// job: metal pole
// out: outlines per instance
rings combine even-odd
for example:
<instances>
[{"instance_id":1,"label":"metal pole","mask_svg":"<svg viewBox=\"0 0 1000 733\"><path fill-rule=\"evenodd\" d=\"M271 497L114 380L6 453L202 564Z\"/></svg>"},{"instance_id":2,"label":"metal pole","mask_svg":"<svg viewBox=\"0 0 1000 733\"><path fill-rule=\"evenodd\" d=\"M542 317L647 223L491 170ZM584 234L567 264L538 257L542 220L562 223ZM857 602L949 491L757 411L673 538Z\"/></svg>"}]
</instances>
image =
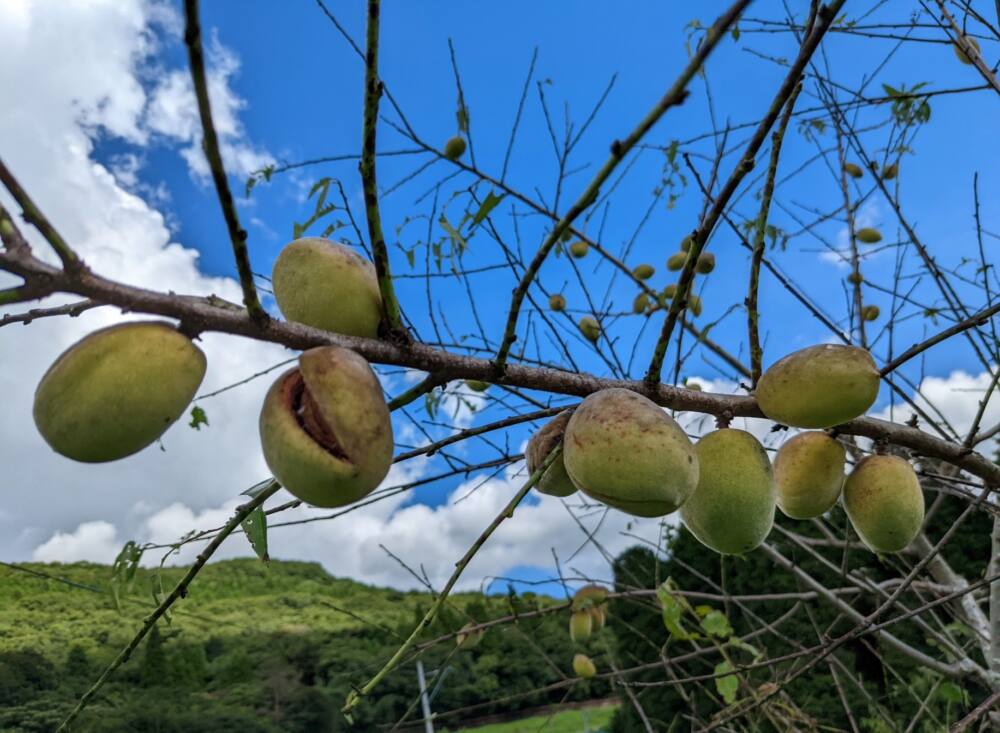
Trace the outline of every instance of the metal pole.
<instances>
[{"instance_id":1,"label":"metal pole","mask_svg":"<svg viewBox=\"0 0 1000 733\"><path fill-rule=\"evenodd\" d=\"M425 733L434 733L434 728L431 716L430 701L429 703L423 665L419 658L416 662L416 666L424 723Z\"/></svg>"}]
</instances>

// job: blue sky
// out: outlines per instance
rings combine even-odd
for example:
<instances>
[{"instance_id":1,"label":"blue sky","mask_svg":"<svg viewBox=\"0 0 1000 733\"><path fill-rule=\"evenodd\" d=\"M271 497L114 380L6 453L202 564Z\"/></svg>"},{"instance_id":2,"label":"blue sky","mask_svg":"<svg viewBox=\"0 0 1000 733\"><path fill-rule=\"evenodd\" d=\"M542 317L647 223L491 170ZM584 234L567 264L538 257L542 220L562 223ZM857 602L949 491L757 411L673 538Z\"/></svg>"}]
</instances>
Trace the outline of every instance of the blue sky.
<instances>
[{"instance_id":1,"label":"blue sky","mask_svg":"<svg viewBox=\"0 0 1000 733\"><path fill-rule=\"evenodd\" d=\"M569 118L577 130L613 77L610 95L569 158L559 209L563 212L606 158L610 142L627 134L685 66L694 19L708 25L725 4L633 3L626 8L599 2L418 3L387 0L382 11L381 75L421 138L440 147L455 131L456 90L447 41L452 38L471 118L471 136L479 168L498 177L532 53L539 53L506 180L516 189L553 204L558 168L535 84L541 82L558 136ZM314 2L277 3L249 0L203 3L202 25L217 63L240 62L226 78L243 143L281 163L356 152L361 144L363 63ZM900 195L904 213L945 268L977 255L971 191L973 175L979 171L982 224L987 231L1000 231L996 95L988 90L934 97L930 122L919 127L901 164ZM232 278L236 272L215 193L207 179L192 172L185 146L169 135L129 135L106 121L86 133L95 144L90 159L120 173L117 181L167 218L170 240L198 251L201 274ZM679 146L706 177L714 150L712 114L719 128L758 120L786 73L779 60L793 57L797 45L787 33L758 33L761 24L743 20L738 41L728 37L709 61L706 78L695 78L686 104L669 112L644 141L653 147L702 138ZM645 149L629 158L609 204L585 228L631 266L646 261L658 269L650 284L659 289L671 281L663 263L697 222L703 201L688 173L671 209L661 199L650 208L666 162L662 150ZM973 68L958 63L939 29L922 27L913 34L931 42L908 43L831 33L815 63L836 82L841 103L862 87L869 97L883 94L882 85L952 89L983 84ZM269 275L273 259L314 206L305 193L324 175L341 180L356 219L365 229L356 161L301 168L257 187L240 205L255 271ZM474 179L439 161L381 201L395 274L421 274L434 188L440 183L439 206L453 223L462 217ZM808 221L841 205L834 172L819 155L835 143L830 127L808 140L795 119L787 135L771 223L791 233L800 230L792 215ZM724 223L710 240L718 268L698 284L706 305L699 325L714 323L712 337L746 361L745 295L749 257ZM848 310L843 281L847 274L812 233L802 231L768 255L825 311L842 320ZM601 311L627 312L637 291L592 254L572 264L564 257L549 260L539 280L548 292L564 292L574 319L590 311L578 277L584 278ZM901 272L916 304L902 308L894 338L895 353L949 321L925 319L922 308L940 306L940 298L906 246L867 250L865 277L890 288L898 255L903 256ZM766 274L761 287L765 363L831 335ZM925 375L945 381L929 385L962 416L979 395L946 381L954 370L966 370L973 382L983 370L963 340L929 352L903 371L916 384ZM493 346L499 341L514 277L503 268L469 276L479 320ZM606 328L626 366L635 345L630 377L642 376L662 315L611 317ZM151 21L142 27L160 40L153 58L130 69L150 96L169 72L186 69L186 53L178 31ZM435 278L435 307L458 337L479 342L464 283ZM880 160L893 133L886 104L848 114L868 152ZM396 283L404 309L422 338L433 338L422 278L403 278ZM606 341L601 356L577 335L569 318L555 321L580 369L612 374ZM888 204L876 192L858 212L862 223L880 228L889 246L905 238ZM734 389L731 371L698 350L679 375L700 378L708 388ZM503 263L500 248L483 227L471 239L461 264L472 270ZM738 222L755 215L768 148L739 192L733 215ZM378 176L385 190L430 160L422 155L379 159ZM551 223L537 215L517 218L523 258L531 257ZM356 42L364 39L364 3L326 3ZM461 481L453 479L417 489L408 503L440 509ZM736 128L730 135L720 175L729 175L752 128ZM506 244L517 246L509 197L491 217ZM518 576L531 579L551 572L547 559L512 557ZM277 362L274 352L237 362L228 373L235 379ZM911 10L886 3L862 23L905 22ZM202 502L184 497L197 518L236 493L226 486ZM385 123L378 130L381 151L414 147ZM842 221L832 220L815 227L816 234L838 247L846 231ZM64 532L102 515L82 509L60 518L54 529ZM784 16L781 3L756 2L747 16L777 20ZM881 306L877 334L891 305L890 295L865 287L866 301ZM524 426L491 438L515 451L530 432ZM461 456L472 462L493 457L495 448L473 441ZM492 401L466 420L483 423L508 413ZM986 305L981 291L956 281L971 310ZM798 101L797 110L820 106L811 78ZM569 366L538 330L542 357ZM121 175L121 160L136 155L135 180ZM854 198L871 193L870 173L851 190ZM223 426L227 412L210 401L204 407ZM981 39L986 59L996 59L997 44ZM206 445L223 440L218 428L199 437ZM521 320L522 335L537 316L527 309ZM416 248L416 267L410 268L402 249ZM885 335L874 346L880 359L889 351ZM990 258L997 239L988 233L983 242ZM442 227L432 223L431 240L444 240ZM439 459L421 469L432 474L445 466ZM242 192L245 176L233 174L233 187ZM448 433L442 426L426 426L435 436ZM162 486L150 486L147 494L170 493ZM412 420L427 419L418 403ZM792 9L802 14L808 3L793 2ZM876 412L890 403L885 389ZM27 146L37 142L22 124ZM491 189L481 184L474 190L481 198ZM121 519L115 542L131 520ZM114 100L125 88L101 93ZM41 74L59 75L55 62ZM974 263L960 271L974 279ZM397 121L385 100L382 113ZM397 436L409 421L397 418ZM804 119L826 118L820 110Z\"/></svg>"}]
</instances>

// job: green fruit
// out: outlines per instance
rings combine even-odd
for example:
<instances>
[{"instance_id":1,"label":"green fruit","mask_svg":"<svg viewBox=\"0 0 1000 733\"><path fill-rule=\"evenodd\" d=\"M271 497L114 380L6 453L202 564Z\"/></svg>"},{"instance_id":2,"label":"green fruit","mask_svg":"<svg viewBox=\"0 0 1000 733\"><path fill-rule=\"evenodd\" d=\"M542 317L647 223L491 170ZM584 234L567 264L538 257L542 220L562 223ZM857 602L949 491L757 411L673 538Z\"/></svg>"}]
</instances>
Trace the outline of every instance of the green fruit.
<instances>
[{"instance_id":1,"label":"green fruit","mask_svg":"<svg viewBox=\"0 0 1000 733\"><path fill-rule=\"evenodd\" d=\"M683 268L687 260L688 255L683 252L678 252L669 257L666 264L669 271L678 271Z\"/></svg>"},{"instance_id":2,"label":"green fruit","mask_svg":"<svg viewBox=\"0 0 1000 733\"><path fill-rule=\"evenodd\" d=\"M857 464L844 485L844 505L852 525L864 543L874 552L893 553L903 550L919 534L924 518L924 499L918 478L909 463L900 457L889 455L873 455L865 458Z\"/></svg>"},{"instance_id":3,"label":"green fruit","mask_svg":"<svg viewBox=\"0 0 1000 733\"><path fill-rule=\"evenodd\" d=\"M555 294L549 297L549 306L551 310L558 312L563 311L566 306L566 300L564 296L560 294Z\"/></svg>"},{"instance_id":4,"label":"green fruit","mask_svg":"<svg viewBox=\"0 0 1000 733\"><path fill-rule=\"evenodd\" d=\"M576 258L582 258L587 255L589 249L589 245L586 241L578 240L569 247L571 255Z\"/></svg>"},{"instance_id":5,"label":"green fruit","mask_svg":"<svg viewBox=\"0 0 1000 733\"><path fill-rule=\"evenodd\" d=\"M587 316L580 318L578 326L581 332L589 341L596 343L600 336L601 332L601 328L599 324L594 318Z\"/></svg>"},{"instance_id":6,"label":"green fruit","mask_svg":"<svg viewBox=\"0 0 1000 733\"><path fill-rule=\"evenodd\" d=\"M57 452L74 460L91 463L117 460L138 452L158 439L185 411L200 385L206 370L205 355L187 337L166 322L130 322L93 332L62 353L44 375L35 392L33 412L34 421L43 438Z\"/></svg>"},{"instance_id":7,"label":"green fruit","mask_svg":"<svg viewBox=\"0 0 1000 733\"><path fill-rule=\"evenodd\" d=\"M656 404L635 392L620 388L610 388L591 394L577 407L568 423L564 439L564 461L567 472L575 485L589 497L626 512L641 517L660 517L675 511L694 490L698 477L698 463L694 448L681 427Z\"/></svg>"},{"instance_id":8,"label":"green fruit","mask_svg":"<svg viewBox=\"0 0 1000 733\"><path fill-rule=\"evenodd\" d=\"M692 293L688 295L686 308L696 317L701 315L703 307L701 298L697 295Z\"/></svg>"},{"instance_id":9,"label":"green fruit","mask_svg":"<svg viewBox=\"0 0 1000 733\"><path fill-rule=\"evenodd\" d=\"M690 235L681 240L680 247L681 252L688 252L693 244L693 239Z\"/></svg>"},{"instance_id":10,"label":"green fruit","mask_svg":"<svg viewBox=\"0 0 1000 733\"><path fill-rule=\"evenodd\" d=\"M857 230L855 234L857 239L862 242L868 244L875 244L882 240L882 235L877 229L865 227Z\"/></svg>"},{"instance_id":11,"label":"green fruit","mask_svg":"<svg viewBox=\"0 0 1000 733\"><path fill-rule=\"evenodd\" d=\"M684 381L684 388L695 391L703 391L702 387L699 383L688 380Z\"/></svg>"},{"instance_id":12,"label":"green fruit","mask_svg":"<svg viewBox=\"0 0 1000 733\"><path fill-rule=\"evenodd\" d=\"M635 297L633 304L633 313L637 314L641 314L645 312L649 305L650 300L648 295L646 293L642 293Z\"/></svg>"},{"instance_id":13,"label":"green fruit","mask_svg":"<svg viewBox=\"0 0 1000 733\"><path fill-rule=\"evenodd\" d=\"M469 389L476 392L484 392L490 388L491 384L487 382L479 380L465 380L465 386Z\"/></svg>"},{"instance_id":14,"label":"green fruit","mask_svg":"<svg viewBox=\"0 0 1000 733\"><path fill-rule=\"evenodd\" d=\"M755 392L761 410L770 420L787 425L804 428L829 428L843 423L862 415L871 407L878 395L880 375L872 357L866 350L846 345L821 344L800 350L786 356L774 364L762 375Z\"/></svg>"},{"instance_id":15,"label":"green fruit","mask_svg":"<svg viewBox=\"0 0 1000 733\"><path fill-rule=\"evenodd\" d=\"M953 43L953 51L961 63L968 65L974 65L972 59L961 49L957 43ZM964 37L967 43L975 49L977 55L981 54L981 49L978 41L974 38L968 36Z\"/></svg>"},{"instance_id":16,"label":"green fruit","mask_svg":"<svg viewBox=\"0 0 1000 733\"><path fill-rule=\"evenodd\" d=\"M453 161L459 159L465 152L467 144L464 138L460 135L456 135L447 141L444 148L444 154L446 158Z\"/></svg>"},{"instance_id":17,"label":"green fruit","mask_svg":"<svg viewBox=\"0 0 1000 733\"><path fill-rule=\"evenodd\" d=\"M569 627L570 638L573 642L578 643L583 642L590 638L593 630L593 618L588 609L571 613Z\"/></svg>"},{"instance_id":18,"label":"green fruit","mask_svg":"<svg viewBox=\"0 0 1000 733\"><path fill-rule=\"evenodd\" d=\"M858 271L854 271L847 276L847 281L851 284L855 285L859 284L863 282L863 278L862 274Z\"/></svg>"},{"instance_id":19,"label":"green fruit","mask_svg":"<svg viewBox=\"0 0 1000 733\"><path fill-rule=\"evenodd\" d=\"M665 306L667 302L675 297L677 290L676 283L671 283L666 286L660 294L659 299L661 305Z\"/></svg>"},{"instance_id":20,"label":"green fruit","mask_svg":"<svg viewBox=\"0 0 1000 733\"><path fill-rule=\"evenodd\" d=\"M321 238L307 237L293 241L282 250L275 262L272 274L273 291L280 310L287 320L341 334L371 338L376 338L382 310L382 303L374 266L347 246Z\"/></svg>"},{"instance_id":21,"label":"green fruit","mask_svg":"<svg viewBox=\"0 0 1000 733\"><path fill-rule=\"evenodd\" d=\"M882 178L885 180L891 180L896 178L898 174L898 164L896 163L885 165L882 170Z\"/></svg>"},{"instance_id":22,"label":"green fruit","mask_svg":"<svg viewBox=\"0 0 1000 733\"><path fill-rule=\"evenodd\" d=\"M810 431L796 435L784 443L775 456L773 468L778 506L786 516L795 519L811 519L823 515L833 507L840 495L844 480L845 449L842 444L825 433Z\"/></svg>"},{"instance_id":23,"label":"green fruit","mask_svg":"<svg viewBox=\"0 0 1000 733\"><path fill-rule=\"evenodd\" d=\"M861 178L864 174L863 169L859 166L853 163L848 162L844 164L844 170L847 174L853 178Z\"/></svg>"},{"instance_id":24,"label":"green fruit","mask_svg":"<svg viewBox=\"0 0 1000 733\"><path fill-rule=\"evenodd\" d=\"M606 624L607 590L599 585L587 585L577 590L572 599L572 608L576 611L589 613L592 619L592 633L598 633Z\"/></svg>"},{"instance_id":25,"label":"green fruit","mask_svg":"<svg viewBox=\"0 0 1000 733\"><path fill-rule=\"evenodd\" d=\"M560 237L560 241L565 243L569 241L572 237L572 231L568 228L562 232Z\"/></svg>"},{"instance_id":26,"label":"green fruit","mask_svg":"<svg viewBox=\"0 0 1000 733\"><path fill-rule=\"evenodd\" d=\"M715 256L711 253L701 253L696 262L696 272L703 274L709 274L715 269Z\"/></svg>"},{"instance_id":27,"label":"green fruit","mask_svg":"<svg viewBox=\"0 0 1000 733\"><path fill-rule=\"evenodd\" d=\"M649 279L654 274L655 270L650 264L640 264L633 269L632 273L637 279L644 280Z\"/></svg>"},{"instance_id":28,"label":"green fruit","mask_svg":"<svg viewBox=\"0 0 1000 733\"><path fill-rule=\"evenodd\" d=\"M352 351L339 347L328 346L311 349L301 354L298 366L279 377L266 396L259 420L260 435L265 461L277 480L294 496L314 506L337 507L355 502L374 490L386 475L392 463L393 447L392 426L380 383L366 360Z\"/></svg>"},{"instance_id":29,"label":"green fruit","mask_svg":"<svg viewBox=\"0 0 1000 733\"><path fill-rule=\"evenodd\" d=\"M568 410L559 414L532 436L528 443L526 454L527 469L531 475L543 466L550 452L561 443L571 414ZM561 454L546 470L534 488L544 494L560 497L566 497L577 491L566 471Z\"/></svg>"},{"instance_id":30,"label":"green fruit","mask_svg":"<svg viewBox=\"0 0 1000 733\"><path fill-rule=\"evenodd\" d=\"M596 667L591 659L585 655L579 653L574 656L573 663L573 668L574 672L578 677L586 679L596 676L597 672Z\"/></svg>"},{"instance_id":31,"label":"green fruit","mask_svg":"<svg viewBox=\"0 0 1000 733\"><path fill-rule=\"evenodd\" d=\"M603 605L590 607L588 611L592 617L593 621L593 632L596 633L603 629L606 623L606 606L602 604Z\"/></svg>"},{"instance_id":32,"label":"green fruit","mask_svg":"<svg viewBox=\"0 0 1000 733\"><path fill-rule=\"evenodd\" d=\"M880 314L880 309L875 305L867 305L862 308L861 312L862 320L870 322L876 320Z\"/></svg>"},{"instance_id":33,"label":"green fruit","mask_svg":"<svg viewBox=\"0 0 1000 733\"><path fill-rule=\"evenodd\" d=\"M741 430L728 428L715 431L701 438L696 445L700 474L697 487L681 508L680 513L685 525L700 542L719 553L740 555L753 550L765 540L773 525L776 502L776 493L770 463L763 447L752 434Z\"/></svg>"},{"instance_id":34,"label":"green fruit","mask_svg":"<svg viewBox=\"0 0 1000 733\"><path fill-rule=\"evenodd\" d=\"M456 646L460 649L470 649L478 645L484 635L485 629L477 628L478 624L474 622L469 622L462 627L456 636Z\"/></svg>"}]
</instances>

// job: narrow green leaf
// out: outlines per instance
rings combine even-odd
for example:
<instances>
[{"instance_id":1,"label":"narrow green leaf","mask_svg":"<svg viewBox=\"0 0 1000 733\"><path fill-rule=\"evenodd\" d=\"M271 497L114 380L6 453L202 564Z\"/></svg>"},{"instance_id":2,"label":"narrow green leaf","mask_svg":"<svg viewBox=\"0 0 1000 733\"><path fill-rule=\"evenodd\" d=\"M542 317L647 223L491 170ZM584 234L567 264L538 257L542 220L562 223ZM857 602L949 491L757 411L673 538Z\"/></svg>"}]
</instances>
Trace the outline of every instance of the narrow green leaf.
<instances>
[{"instance_id":1,"label":"narrow green leaf","mask_svg":"<svg viewBox=\"0 0 1000 733\"><path fill-rule=\"evenodd\" d=\"M260 559L265 562L269 560L267 544L267 523L266 516L262 507L258 507L241 522L241 527L255 552Z\"/></svg>"},{"instance_id":2,"label":"narrow green leaf","mask_svg":"<svg viewBox=\"0 0 1000 733\"><path fill-rule=\"evenodd\" d=\"M498 196L492 191L490 191L479 208L479 209L472 219L470 231L475 229L496 207L502 201L506 194Z\"/></svg>"}]
</instances>

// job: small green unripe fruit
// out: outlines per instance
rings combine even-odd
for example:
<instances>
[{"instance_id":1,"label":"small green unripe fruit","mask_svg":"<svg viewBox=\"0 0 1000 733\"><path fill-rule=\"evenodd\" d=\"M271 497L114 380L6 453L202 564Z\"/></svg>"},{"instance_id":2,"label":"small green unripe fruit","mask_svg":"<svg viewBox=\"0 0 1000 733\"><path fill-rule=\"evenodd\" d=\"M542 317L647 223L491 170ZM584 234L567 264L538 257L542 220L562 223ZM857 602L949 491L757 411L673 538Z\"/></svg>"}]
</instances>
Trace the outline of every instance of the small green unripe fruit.
<instances>
[{"instance_id":1,"label":"small green unripe fruit","mask_svg":"<svg viewBox=\"0 0 1000 733\"><path fill-rule=\"evenodd\" d=\"M840 496L844 481L845 449L843 445L823 432L810 431L798 434L784 443L775 456L773 470L777 494L777 504L785 515L794 519L811 519L821 516L832 508Z\"/></svg>"},{"instance_id":2,"label":"small green unripe fruit","mask_svg":"<svg viewBox=\"0 0 1000 733\"><path fill-rule=\"evenodd\" d=\"M350 248L322 238L307 237L293 241L282 250L275 262L272 274L273 291L280 310L287 320L341 334L371 338L376 338L381 315L382 303L374 266Z\"/></svg>"},{"instance_id":3,"label":"small green unripe fruit","mask_svg":"<svg viewBox=\"0 0 1000 733\"><path fill-rule=\"evenodd\" d=\"M709 548L723 554L743 554L756 548L765 540L773 525L776 502L776 494L770 463L764 449L754 436L745 431L727 428L715 431L701 438L696 445L700 474L697 487L681 508L680 513L684 523L696 538Z\"/></svg>"},{"instance_id":4,"label":"small green unripe fruit","mask_svg":"<svg viewBox=\"0 0 1000 733\"><path fill-rule=\"evenodd\" d=\"M527 469L531 475L543 466L550 452L562 441L571 413L567 411L559 414L532 436L528 443L526 454ZM566 497L577 491L566 471L563 460L563 455L559 455L546 470L534 488L544 494L560 497Z\"/></svg>"},{"instance_id":5,"label":"small green unripe fruit","mask_svg":"<svg viewBox=\"0 0 1000 733\"><path fill-rule=\"evenodd\" d=\"M847 174L853 178L861 178L864 174L863 169L859 166L853 163L848 162L844 164L844 170Z\"/></svg>"},{"instance_id":6,"label":"small green unripe fruit","mask_svg":"<svg viewBox=\"0 0 1000 733\"><path fill-rule=\"evenodd\" d=\"M703 307L701 298L697 295L692 293L687 296L687 309L696 317L701 315Z\"/></svg>"},{"instance_id":7,"label":"small green unripe fruit","mask_svg":"<svg viewBox=\"0 0 1000 733\"><path fill-rule=\"evenodd\" d=\"M478 624L474 622L469 622L462 627L456 636L456 646L460 649L470 649L478 645L484 635L485 629L477 628Z\"/></svg>"},{"instance_id":8,"label":"small green unripe fruit","mask_svg":"<svg viewBox=\"0 0 1000 733\"><path fill-rule=\"evenodd\" d=\"M655 270L650 264L640 264L633 269L632 273L637 279L644 280L649 279L654 274Z\"/></svg>"},{"instance_id":9,"label":"small green unripe fruit","mask_svg":"<svg viewBox=\"0 0 1000 733\"><path fill-rule=\"evenodd\" d=\"M35 392L33 414L35 423L42 436L55 451L74 460L91 463L117 460L138 452L158 439L184 412L200 385L206 370L205 355L185 336L165 322L135 322L121 324L93 332L62 353L44 375Z\"/></svg>"},{"instance_id":10,"label":"small green unripe fruit","mask_svg":"<svg viewBox=\"0 0 1000 733\"><path fill-rule=\"evenodd\" d=\"M558 312L563 311L566 306L566 300L564 296L560 294L555 294L549 297L549 306L551 310Z\"/></svg>"},{"instance_id":11,"label":"small green unripe fruit","mask_svg":"<svg viewBox=\"0 0 1000 733\"><path fill-rule=\"evenodd\" d=\"M465 386L469 389L476 392L484 392L490 388L491 384L487 382L479 380L465 380Z\"/></svg>"},{"instance_id":12,"label":"small green unripe fruit","mask_svg":"<svg viewBox=\"0 0 1000 733\"><path fill-rule=\"evenodd\" d=\"M681 252L688 252L692 246L693 240L690 235L681 240L680 247Z\"/></svg>"},{"instance_id":13,"label":"small green unripe fruit","mask_svg":"<svg viewBox=\"0 0 1000 733\"><path fill-rule=\"evenodd\" d=\"M675 297L677 290L676 283L670 283L664 288L659 297L660 304L665 306L667 301L671 300Z\"/></svg>"},{"instance_id":14,"label":"small green unripe fruit","mask_svg":"<svg viewBox=\"0 0 1000 733\"><path fill-rule=\"evenodd\" d=\"M641 293L634 299L633 306L633 312L636 314L641 314L645 312L649 305L649 296L645 293Z\"/></svg>"},{"instance_id":15,"label":"small green unripe fruit","mask_svg":"<svg viewBox=\"0 0 1000 733\"><path fill-rule=\"evenodd\" d=\"M597 634L606 624L607 590L599 585L587 585L577 590L572 599L572 610L590 613L592 620L592 632Z\"/></svg>"},{"instance_id":16,"label":"small green unripe fruit","mask_svg":"<svg viewBox=\"0 0 1000 733\"><path fill-rule=\"evenodd\" d=\"M683 268L687 260L688 255L683 252L678 252L669 257L666 264L669 271L678 271Z\"/></svg>"},{"instance_id":17,"label":"small green unripe fruit","mask_svg":"<svg viewBox=\"0 0 1000 733\"><path fill-rule=\"evenodd\" d=\"M596 667L593 662L588 656L579 653L574 656L573 663L573 668L574 672L578 677L586 679L596 676L597 672Z\"/></svg>"},{"instance_id":18,"label":"small green unripe fruit","mask_svg":"<svg viewBox=\"0 0 1000 733\"><path fill-rule=\"evenodd\" d=\"M858 271L854 271L847 276L847 281L851 284L855 285L863 283L863 278L862 274Z\"/></svg>"},{"instance_id":19,"label":"small green unripe fruit","mask_svg":"<svg viewBox=\"0 0 1000 733\"><path fill-rule=\"evenodd\" d=\"M876 320L880 314L880 309L875 305L867 305L862 308L861 315L864 321L870 322Z\"/></svg>"},{"instance_id":20,"label":"small green unripe fruit","mask_svg":"<svg viewBox=\"0 0 1000 733\"><path fill-rule=\"evenodd\" d=\"M856 238L860 241L867 244L875 244L882 240L882 235L877 229L867 227L856 230Z\"/></svg>"},{"instance_id":21,"label":"small green unripe fruit","mask_svg":"<svg viewBox=\"0 0 1000 733\"><path fill-rule=\"evenodd\" d=\"M352 351L340 347L326 346L308 350L299 357L299 366L278 377L266 396L259 420L260 435L265 461L277 480L292 494L303 501L318 507L337 507L355 502L374 490L387 474L392 462L393 438L390 416L379 381L366 360Z\"/></svg>"},{"instance_id":22,"label":"small green unripe fruit","mask_svg":"<svg viewBox=\"0 0 1000 733\"><path fill-rule=\"evenodd\" d=\"M803 349L786 356L774 364L762 375L755 392L760 409L771 420L791 426L805 428L827 428L844 423L864 414L877 399L880 375L872 356L866 350L846 345L821 344Z\"/></svg>"},{"instance_id":23,"label":"small green unripe fruit","mask_svg":"<svg viewBox=\"0 0 1000 733\"><path fill-rule=\"evenodd\" d=\"M581 332L585 338L592 342L596 343L600 336L601 330L599 323L594 318L587 316L580 318L578 325Z\"/></svg>"},{"instance_id":24,"label":"small green unripe fruit","mask_svg":"<svg viewBox=\"0 0 1000 733\"><path fill-rule=\"evenodd\" d=\"M587 255L589 248L589 244L585 241L579 240L570 245L570 253L576 258L582 258Z\"/></svg>"},{"instance_id":25,"label":"small green unripe fruit","mask_svg":"<svg viewBox=\"0 0 1000 733\"><path fill-rule=\"evenodd\" d=\"M698 464L694 448L682 429L663 409L645 397L626 389L610 388L591 394L575 410L567 425L563 446L565 467L573 483L591 498L636 516L659 517L675 511L693 491L698 479Z\"/></svg>"},{"instance_id":26,"label":"small green unripe fruit","mask_svg":"<svg viewBox=\"0 0 1000 733\"><path fill-rule=\"evenodd\" d=\"M696 272L703 274L709 274L715 269L715 256L711 253L701 253L696 262Z\"/></svg>"},{"instance_id":27,"label":"small green unripe fruit","mask_svg":"<svg viewBox=\"0 0 1000 733\"><path fill-rule=\"evenodd\" d=\"M967 65L974 65L972 59L961 49L957 43L953 43L953 51L960 62ZM977 54L981 54L981 49L978 41L974 38L966 36L965 39L968 44L974 48Z\"/></svg>"},{"instance_id":28,"label":"small green unripe fruit","mask_svg":"<svg viewBox=\"0 0 1000 733\"><path fill-rule=\"evenodd\" d=\"M572 237L572 231L568 228L562 232L560 239L561 242L568 242Z\"/></svg>"},{"instance_id":29,"label":"small green unripe fruit","mask_svg":"<svg viewBox=\"0 0 1000 733\"><path fill-rule=\"evenodd\" d=\"M576 643L583 642L590 638L593 630L593 618L588 609L574 612L570 615L569 630L571 640Z\"/></svg>"},{"instance_id":30,"label":"small green unripe fruit","mask_svg":"<svg viewBox=\"0 0 1000 733\"><path fill-rule=\"evenodd\" d=\"M873 455L865 458L857 464L844 485L844 505L852 525L862 540L871 550L881 553L894 553L902 550L919 534L924 518L924 499L918 478L909 463L900 457L889 455Z\"/></svg>"},{"instance_id":31,"label":"small green unripe fruit","mask_svg":"<svg viewBox=\"0 0 1000 733\"><path fill-rule=\"evenodd\" d=\"M444 148L444 156L450 160L457 160L464 154L467 144L464 138L460 135L456 135L447 141Z\"/></svg>"},{"instance_id":32,"label":"small green unripe fruit","mask_svg":"<svg viewBox=\"0 0 1000 733\"><path fill-rule=\"evenodd\" d=\"M898 163L892 163L884 166L882 170L882 178L885 180L891 180L896 178L898 174Z\"/></svg>"}]
</instances>

